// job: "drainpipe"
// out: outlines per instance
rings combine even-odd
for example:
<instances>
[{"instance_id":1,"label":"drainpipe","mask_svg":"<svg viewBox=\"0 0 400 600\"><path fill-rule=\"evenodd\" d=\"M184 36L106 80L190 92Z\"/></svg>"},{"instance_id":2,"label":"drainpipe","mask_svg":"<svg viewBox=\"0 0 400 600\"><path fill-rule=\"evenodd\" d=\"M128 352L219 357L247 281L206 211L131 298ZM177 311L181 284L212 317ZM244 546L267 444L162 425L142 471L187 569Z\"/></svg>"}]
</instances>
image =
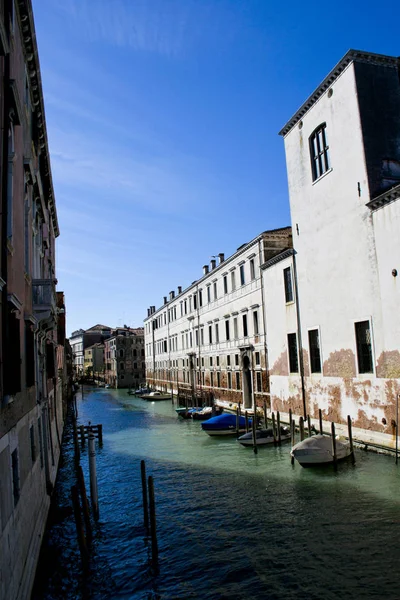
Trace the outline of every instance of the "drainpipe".
<instances>
[{"instance_id":1,"label":"drainpipe","mask_svg":"<svg viewBox=\"0 0 400 600\"><path fill-rule=\"evenodd\" d=\"M305 389L304 368L303 354L302 349L302 337L301 328L300 309L299 302L298 283L296 261L296 252L293 248L293 271L295 288L296 304L297 330L299 361L301 381L303 412L304 418L308 417L307 416L306 397Z\"/></svg>"},{"instance_id":2,"label":"drainpipe","mask_svg":"<svg viewBox=\"0 0 400 600\"><path fill-rule=\"evenodd\" d=\"M262 316L263 324L264 346L265 361L266 379L267 387L266 391L270 398L271 397L270 392L269 362L268 360L267 337L267 333L265 311L265 302L263 280L261 267L262 261L261 262L262 255L261 244L262 240L259 240L259 264L260 278L261 296Z\"/></svg>"},{"instance_id":3,"label":"drainpipe","mask_svg":"<svg viewBox=\"0 0 400 600\"><path fill-rule=\"evenodd\" d=\"M6 54L3 59L4 65L3 90L3 108L2 123L3 125L1 133L2 137L2 174L1 189L2 193L1 210L1 241L2 243L0 251L1 255L1 276L4 282L2 293L1 320L1 361L2 365L0 377L2 396L3 398L5 394L4 383L5 376L4 375L6 348L8 337L7 298L8 294L7 287L7 279L8 275L7 268L7 232L8 208L7 199L8 177L8 132L10 120L10 55ZM10 22L9 15L9 4L4 11L4 23L6 31L6 35L9 39L9 26Z\"/></svg>"},{"instance_id":4,"label":"drainpipe","mask_svg":"<svg viewBox=\"0 0 400 600\"><path fill-rule=\"evenodd\" d=\"M155 327L155 323L154 318L151 323L152 325L152 342L153 368L153 386L154 388L155 376L155 333L154 335Z\"/></svg>"},{"instance_id":5,"label":"drainpipe","mask_svg":"<svg viewBox=\"0 0 400 600\"><path fill-rule=\"evenodd\" d=\"M200 313L199 315L200 301L199 294L198 285L196 286L197 304L197 320L198 342L198 364L199 382L200 398L202 394L202 383L201 360L201 348L200 325Z\"/></svg>"}]
</instances>

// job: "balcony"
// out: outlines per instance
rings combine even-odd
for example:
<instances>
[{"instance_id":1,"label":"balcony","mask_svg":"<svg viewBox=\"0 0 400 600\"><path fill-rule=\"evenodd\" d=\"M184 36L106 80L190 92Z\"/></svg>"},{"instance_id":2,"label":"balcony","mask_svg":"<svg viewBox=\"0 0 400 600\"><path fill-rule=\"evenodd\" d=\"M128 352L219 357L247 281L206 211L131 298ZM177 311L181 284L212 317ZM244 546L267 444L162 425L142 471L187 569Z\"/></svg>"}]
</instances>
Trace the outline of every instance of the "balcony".
<instances>
[{"instance_id":1,"label":"balcony","mask_svg":"<svg viewBox=\"0 0 400 600\"><path fill-rule=\"evenodd\" d=\"M56 313L57 315L56 301L55 281L52 279L34 279L32 282L32 302L34 315L38 321L40 326L50 330L56 326Z\"/></svg>"}]
</instances>

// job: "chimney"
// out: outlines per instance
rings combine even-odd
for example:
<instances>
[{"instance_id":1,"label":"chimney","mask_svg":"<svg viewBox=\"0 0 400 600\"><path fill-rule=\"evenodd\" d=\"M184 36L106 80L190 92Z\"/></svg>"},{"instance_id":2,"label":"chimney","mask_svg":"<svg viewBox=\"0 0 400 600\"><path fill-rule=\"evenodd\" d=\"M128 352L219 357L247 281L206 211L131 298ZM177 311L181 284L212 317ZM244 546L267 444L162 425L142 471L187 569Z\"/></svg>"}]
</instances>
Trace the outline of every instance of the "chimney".
<instances>
[{"instance_id":1,"label":"chimney","mask_svg":"<svg viewBox=\"0 0 400 600\"><path fill-rule=\"evenodd\" d=\"M149 317L150 316L151 312L150 313L151 309L149 307L147 310L147 316Z\"/></svg>"},{"instance_id":2,"label":"chimney","mask_svg":"<svg viewBox=\"0 0 400 600\"><path fill-rule=\"evenodd\" d=\"M152 314L156 313L155 312L155 306L154 305L150 307L151 313Z\"/></svg>"},{"instance_id":3,"label":"chimney","mask_svg":"<svg viewBox=\"0 0 400 600\"><path fill-rule=\"evenodd\" d=\"M182 292L182 286L178 286L178 294L181 294Z\"/></svg>"},{"instance_id":4,"label":"chimney","mask_svg":"<svg viewBox=\"0 0 400 600\"><path fill-rule=\"evenodd\" d=\"M164 301L164 305L167 304L168 300L167 301L167 296L165 296L163 297Z\"/></svg>"},{"instance_id":5,"label":"chimney","mask_svg":"<svg viewBox=\"0 0 400 600\"><path fill-rule=\"evenodd\" d=\"M223 264L221 263L224 262L224 253L219 253L219 264Z\"/></svg>"},{"instance_id":6,"label":"chimney","mask_svg":"<svg viewBox=\"0 0 400 600\"><path fill-rule=\"evenodd\" d=\"M204 275L208 274L209 272L209 267L208 265L204 265L203 267L203 271Z\"/></svg>"},{"instance_id":7,"label":"chimney","mask_svg":"<svg viewBox=\"0 0 400 600\"><path fill-rule=\"evenodd\" d=\"M175 291L170 291L169 296L170 296L170 300L173 300L175 297Z\"/></svg>"},{"instance_id":8,"label":"chimney","mask_svg":"<svg viewBox=\"0 0 400 600\"><path fill-rule=\"evenodd\" d=\"M216 261L215 259L211 259L211 270L214 270L216 267Z\"/></svg>"}]
</instances>

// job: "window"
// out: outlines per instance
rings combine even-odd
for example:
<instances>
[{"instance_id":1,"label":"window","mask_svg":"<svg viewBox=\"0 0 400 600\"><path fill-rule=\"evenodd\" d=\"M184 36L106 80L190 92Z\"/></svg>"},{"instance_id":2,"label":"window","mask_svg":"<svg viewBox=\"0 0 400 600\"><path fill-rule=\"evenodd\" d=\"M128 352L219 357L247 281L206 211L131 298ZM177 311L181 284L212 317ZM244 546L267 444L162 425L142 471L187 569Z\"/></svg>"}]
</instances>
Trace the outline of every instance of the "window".
<instances>
[{"instance_id":1,"label":"window","mask_svg":"<svg viewBox=\"0 0 400 600\"><path fill-rule=\"evenodd\" d=\"M187 312L187 301L185 298L184 303L184 313L186 316Z\"/></svg>"},{"instance_id":2,"label":"window","mask_svg":"<svg viewBox=\"0 0 400 600\"><path fill-rule=\"evenodd\" d=\"M226 274L223 278L223 282L224 294L227 294L228 292L228 283Z\"/></svg>"},{"instance_id":3,"label":"window","mask_svg":"<svg viewBox=\"0 0 400 600\"><path fill-rule=\"evenodd\" d=\"M21 355L20 332L20 321L17 317L14 305L8 301L7 306L8 334L6 342L7 351L4 358L4 395L14 395L21 391Z\"/></svg>"},{"instance_id":4,"label":"window","mask_svg":"<svg viewBox=\"0 0 400 600\"><path fill-rule=\"evenodd\" d=\"M369 321L355 322L355 328L357 349L358 369L360 374L365 373L372 373L373 371L372 349L370 325Z\"/></svg>"},{"instance_id":5,"label":"window","mask_svg":"<svg viewBox=\"0 0 400 600\"><path fill-rule=\"evenodd\" d=\"M201 366L204 367L204 357L202 357L201 360Z\"/></svg>"},{"instance_id":6,"label":"window","mask_svg":"<svg viewBox=\"0 0 400 600\"><path fill-rule=\"evenodd\" d=\"M240 284L243 286L245 283L245 279L244 264L243 264L241 265L240 266Z\"/></svg>"},{"instance_id":7,"label":"window","mask_svg":"<svg viewBox=\"0 0 400 600\"><path fill-rule=\"evenodd\" d=\"M236 288L235 271L232 271L231 274L231 288L233 292Z\"/></svg>"},{"instance_id":8,"label":"window","mask_svg":"<svg viewBox=\"0 0 400 600\"><path fill-rule=\"evenodd\" d=\"M195 311L197 308L197 294L194 294L193 297L193 305Z\"/></svg>"},{"instance_id":9,"label":"window","mask_svg":"<svg viewBox=\"0 0 400 600\"><path fill-rule=\"evenodd\" d=\"M217 380L217 387L220 387L221 385L220 377L220 373L219 370L216 374Z\"/></svg>"},{"instance_id":10,"label":"window","mask_svg":"<svg viewBox=\"0 0 400 600\"><path fill-rule=\"evenodd\" d=\"M190 348L193 346L193 341L192 332L189 332Z\"/></svg>"},{"instance_id":11,"label":"window","mask_svg":"<svg viewBox=\"0 0 400 600\"><path fill-rule=\"evenodd\" d=\"M227 366L231 366L231 359L230 355L227 355Z\"/></svg>"},{"instance_id":12,"label":"window","mask_svg":"<svg viewBox=\"0 0 400 600\"><path fill-rule=\"evenodd\" d=\"M284 277L285 295L285 299L286 303L293 302L293 291L292 282L291 271L291 267L289 267L284 269L283 273Z\"/></svg>"},{"instance_id":13,"label":"window","mask_svg":"<svg viewBox=\"0 0 400 600\"><path fill-rule=\"evenodd\" d=\"M33 327L31 323L27 322L25 324L25 371L26 387L32 387L35 383L35 361L34 340L34 336Z\"/></svg>"},{"instance_id":14,"label":"window","mask_svg":"<svg viewBox=\"0 0 400 600\"><path fill-rule=\"evenodd\" d=\"M238 366L239 364L239 355L237 354L235 354L235 365Z\"/></svg>"},{"instance_id":15,"label":"window","mask_svg":"<svg viewBox=\"0 0 400 600\"><path fill-rule=\"evenodd\" d=\"M19 470L18 451L16 448L12 453L12 477L13 489L14 505L17 505L20 495L20 485Z\"/></svg>"},{"instance_id":16,"label":"window","mask_svg":"<svg viewBox=\"0 0 400 600\"><path fill-rule=\"evenodd\" d=\"M243 320L243 336L246 337L248 336L247 321L247 315L245 314L244 313L242 318Z\"/></svg>"},{"instance_id":17,"label":"window","mask_svg":"<svg viewBox=\"0 0 400 600\"><path fill-rule=\"evenodd\" d=\"M202 289L200 289L198 293L199 301L199 306L202 307L203 303L202 293Z\"/></svg>"},{"instance_id":18,"label":"window","mask_svg":"<svg viewBox=\"0 0 400 600\"><path fill-rule=\"evenodd\" d=\"M309 330L308 335L309 340L310 362L311 373L321 373L321 358L320 353L319 332L317 328L313 330Z\"/></svg>"},{"instance_id":19,"label":"window","mask_svg":"<svg viewBox=\"0 0 400 600\"><path fill-rule=\"evenodd\" d=\"M230 390L232 387L232 373L229 371L227 375L228 384L227 386Z\"/></svg>"},{"instance_id":20,"label":"window","mask_svg":"<svg viewBox=\"0 0 400 600\"><path fill-rule=\"evenodd\" d=\"M262 392L262 375L260 371L257 371L256 374L256 388L257 392Z\"/></svg>"},{"instance_id":21,"label":"window","mask_svg":"<svg viewBox=\"0 0 400 600\"><path fill-rule=\"evenodd\" d=\"M203 345L204 345L204 330L202 327L200 330L200 344Z\"/></svg>"},{"instance_id":22,"label":"window","mask_svg":"<svg viewBox=\"0 0 400 600\"><path fill-rule=\"evenodd\" d=\"M215 342L218 343L219 343L219 326L217 322L215 325Z\"/></svg>"},{"instance_id":23,"label":"window","mask_svg":"<svg viewBox=\"0 0 400 600\"><path fill-rule=\"evenodd\" d=\"M210 303L211 301L211 286L207 286L207 302Z\"/></svg>"},{"instance_id":24,"label":"window","mask_svg":"<svg viewBox=\"0 0 400 600\"><path fill-rule=\"evenodd\" d=\"M124 370L124 364L122 361L120 364L120 370Z\"/></svg>"},{"instance_id":25,"label":"window","mask_svg":"<svg viewBox=\"0 0 400 600\"><path fill-rule=\"evenodd\" d=\"M196 329L195 332L195 345L198 346L199 344L199 340L198 329Z\"/></svg>"},{"instance_id":26,"label":"window","mask_svg":"<svg viewBox=\"0 0 400 600\"><path fill-rule=\"evenodd\" d=\"M124 352L121 348L119 351L119 357L123 357L124 356Z\"/></svg>"},{"instance_id":27,"label":"window","mask_svg":"<svg viewBox=\"0 0 400 600\"><path fill-rule=\"evenodd\" d=\"M217 282L214 282L213 285L214 296L214 300L216 300L218 296L217 295Z\"/></svg>"},{"instance_id":28,"label":"window","mask_svg":"<svg viewBox=\"0 0 400 600\"><path fill-rule=\"evenodd\" d=\"M251 259L250 262L250 279L253 280L255 279L255 266L254 259Z\"/></svg>"},{"instance_id":29,"label":"window","mask_svg":"<svg viewBox=\"0 0 400 600\"><path fill-rule=\"evenodd\" d=\"M209 325L209 344L212 344L212 325Z\"/></svg>"},{"instance_id":30,"label":"window","mask_svg":"<svg viewBox=\"0 0 400 600\"><path fill-rule=\"evenodd\" d=\"M216 356L216 365L219 366L220 364L219 356Z\"/></svg>"},{"instance_id":31,"label":"window","mask_svg":"<svg viewBox=\"0 0 400 600\"><path fill-rule=\"evenodd\" d=\"M226 320L225 322L226 336L226 340L229 341L230 339L230 325L229 320Z\"/></svg>"},{"instance_id":32,"label":"window","mask_svg":"<svg viewBox=\"0 0 400 600\"><path fill-rule=\"evenodd\" d=\"M290 373L298 373L298 364L297 341L297 337L296 333L292 333L287 335L288 341L289 365Z\"/></svg>"},{"instance_id":33,"label":"window","mask_svg":"<svg viewBox=\"0 0 400 600\"><path fill-rule=\"evenodd\" d=\"M314 182L316 180L330 169L329 145L328 145L326 133L326 122L318 127L310 137L310 149L312 168L312 177Z\"/></svg>"},{"instance_id":34,"label":"window","mask_svg":"<svg viewBox=\"0 0 400 600\"><path fill-rule=\"evenodd\" d=\"M214 357L210 356L209 361L210 367L214 366L213 365L213 358Z\"/></svg>"},{"instance_id":35,"label":"window","mask_svg":"<svg viewBox=\"0 0 400 600\"><path fill-rule=\"evenodd\" d=\"M34 428L33 424L30 428L30 441L31 457L32 463L34 463L36 459L36 452L35 439Z\"/></svg>"},{"instance_id":36,"label":"window","mask_svg":"<svg viewBox=\"0 0 400 600\"><path fill-rule=\"evenodd\" d=\"M256 337L259 333L258 320L258 315L257 311L254 311L253 314L253 318L254 334Z\"/></svg>"},{"instance_id":37,"label":"window","mask_svg":"<svg viewBox=\"0 0 400 600\"><path fill-rule=\"evenodd\" d=\"M212 388L214 385L214 374L212 371L210 374L210 381Z\"/></svg>"},{"instance_id":38,"label":"window","mask_svg":"<svg viewBox=\"0 0 400 600\"><path fill-rule=\"evenodd\" d=\"M236 316L233 320L234 334L234 339L237 339L238 337L238 322Z\"/></svg>"},{"instance_id":39,"label":"window","mask_svg":"<svg viewBox=\"0 0 400 600\"><path fill-rule=\"evenodd\" d=\"M256 365L260 365L260 352L255 352L255 363Z\"/></svg>"},{"instance_id":40,"label":"window","mask_svg":"<svg viewBox=\"0 0 400 600\"><path fill-rule=\"evenodd\" d=\"M236 389L239 390L240 390L240 374L239 372L235 372L236 384Z\"/></svg>"}]
</instances>

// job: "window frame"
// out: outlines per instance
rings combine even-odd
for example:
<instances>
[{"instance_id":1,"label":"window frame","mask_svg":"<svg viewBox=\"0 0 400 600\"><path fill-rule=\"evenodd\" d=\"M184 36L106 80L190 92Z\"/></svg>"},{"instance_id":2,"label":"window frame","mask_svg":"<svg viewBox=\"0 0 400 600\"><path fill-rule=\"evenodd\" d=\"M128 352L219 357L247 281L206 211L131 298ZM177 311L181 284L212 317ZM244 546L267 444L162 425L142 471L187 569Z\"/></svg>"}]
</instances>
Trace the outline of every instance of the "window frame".
<instances>
[{"instance_id":1,"label":"window frame","mask_svg":"<svg viewBox=\"0 0 400 600\"><path fill-rule=\"evenodd\" d=\"M327 127L326 122L323 122L316 127L309 137L309 144L312 178L314 183L331 170L330 149L327 139L326 131ZM321 141L320 134L322 134L322 139ZM322 141L322 147L320 146Z\"/></svg>"},{"instance_id":2,"label":"window frame","mask_svg":"<svg viewBox=\"0 0 400 600\"><path fill-rule=\"evenodd\" d=\"M375 375L376 368L375 367L375 358L374 339L373 330L372 319L371 316L353 320L353 326L355 345L356 366L357 374L358 375L369 377L372 375ZM361 371L360 368L359 353L359 349L357 339L357 330L356 326L362 323L368 323L369 327L370 337L370 349L371 371Z\"/></svg>"},{"instance_id":3,"label":"window frame","mask_svg":"<svg viewBox=\"0 0 400 600\"><path fill-rule=\"evenodd\" d=\"M322 357L321 340L320 327L311 327L307 329L308 345L309 355L310 375L323 375L323 362ZM318 338L319 357L320 367L320 371L314 371L312 367L313 360L312 357L313 356L311 348L310 339L310 333L314 333L312 332L317 332Z\"/></svg>"},{"instance_id":4,"label":"window frame","mask_svg":"<svg viewBox=\"0 0 400 600\"><path fill-rule=\"evenodd\" d=\"M298 339L297 332L291 332L287 333L287 347L288 359L289 375L298 375L299 373L299 356ZM292 347L289 340L289 336L294 336L296 353L296 369L298 370L293 370L292 367L293 366L292 361L293 356L291 354L291 347Z\"/></svg>"}]
</instances>

